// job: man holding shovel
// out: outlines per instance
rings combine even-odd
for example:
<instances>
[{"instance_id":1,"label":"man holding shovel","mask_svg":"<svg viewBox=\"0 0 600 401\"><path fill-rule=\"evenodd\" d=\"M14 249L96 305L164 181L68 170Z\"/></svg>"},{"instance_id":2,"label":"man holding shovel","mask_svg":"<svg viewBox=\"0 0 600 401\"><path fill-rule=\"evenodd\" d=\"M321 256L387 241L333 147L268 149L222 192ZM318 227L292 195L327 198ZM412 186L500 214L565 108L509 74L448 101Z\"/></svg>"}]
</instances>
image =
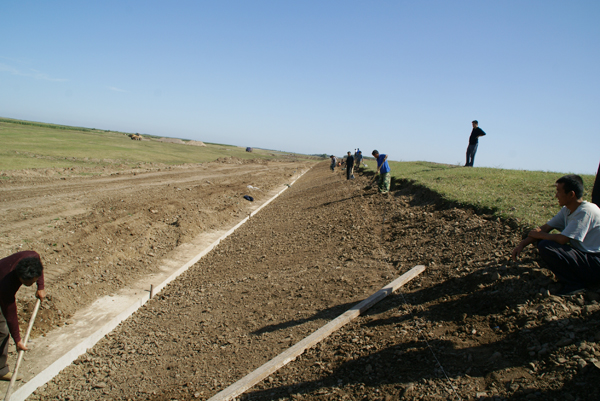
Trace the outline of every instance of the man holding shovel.
<instances>
[{"instance_id":1,"label":"man holding shovel","mask_svg":"<svg viewBox=\"0 0 600 401\"><path fill-rule=\"evenodd\" d=\"M377 160L377 170L376 174L379 176L379 180L378 185L379 193L385 194L389 192L390 188L391 179L390 172L391 171L388 163L386 154L380 154L377 150L373 150L372 154Z\"/></svg>"},{"instance_id":2,"label":"man holding shovel","mask_svg":"<svg viewBox=\"0 0 600 401\"><path fill-rule=\"evenodd\" d=\"M0 308L2 313L0 316L0 380L10 380L12 375L7 364L7 360L9 337L9 333L13 338L19 351L27 351L28 349L23 342L20 335L17 312L15 297L16 293L22 285L30 286L37 282L37 288L36 297L42 300L46 297L46 292L44 286L43 266L39 254L33 251L22 251L9 256L0 260Z\"/></svg>"}]
</instances>

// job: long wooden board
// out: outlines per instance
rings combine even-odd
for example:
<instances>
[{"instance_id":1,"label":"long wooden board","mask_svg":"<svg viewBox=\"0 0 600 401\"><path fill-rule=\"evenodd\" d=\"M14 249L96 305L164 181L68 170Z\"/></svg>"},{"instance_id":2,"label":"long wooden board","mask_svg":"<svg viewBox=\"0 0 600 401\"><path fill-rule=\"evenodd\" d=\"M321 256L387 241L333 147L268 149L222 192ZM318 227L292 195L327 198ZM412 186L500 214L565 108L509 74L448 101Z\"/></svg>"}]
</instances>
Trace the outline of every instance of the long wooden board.
<instances>
[{"instance_id":1,"label":"long wooden board","mask_svg":"<svg viewBox=\"0 0 600 401\"><path fill-rule=\"evenodd\" d=\"M254 371L250 373L235 383L210 398L209 401L228 401L240 395L293 360L307 349L313 346L327 337L332 333L351 321L357 317L382 299L391 294L396 290L420 274L425 270L425 266L418 265L396 279L360 303L356 305L309 336L300 341Z\"/></svg>"}]
</instances>

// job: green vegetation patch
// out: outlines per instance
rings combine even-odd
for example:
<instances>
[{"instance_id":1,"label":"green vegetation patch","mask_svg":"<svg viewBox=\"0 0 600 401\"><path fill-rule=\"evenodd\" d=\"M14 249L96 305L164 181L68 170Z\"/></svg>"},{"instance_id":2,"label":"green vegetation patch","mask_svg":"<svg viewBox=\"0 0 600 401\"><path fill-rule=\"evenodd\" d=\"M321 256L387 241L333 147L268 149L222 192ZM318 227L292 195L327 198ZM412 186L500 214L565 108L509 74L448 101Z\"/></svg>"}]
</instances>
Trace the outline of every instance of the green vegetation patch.
<instances>
[{"instance_id":1,"label":"green vegetation patch","mask_svg":"<svg viewBox=\"0 0 600 401\"><path fill-rule=\"evenodd\" d=\"M246 153L245 148L231 145L218 145L208 144L204 147L155 141L149 136L143 136L148 140L134 141L125 133L14 120L0 118L0 136L2 140L2 148L0 152L0 170L17 170L29 168L65 168L78 166L93 167L124 165L130 167L143 163L158 163L172 165L213 161L221 157L234 157L242 159L280 159L293 157L297 159L311 159L304 155L293 155L259 149Z\"/></svg>"},{"instance_id":2,"label":"green vegetation patch","mask_svg":"<svg viewBox=\"0 0 600 401\"><path fill-rule=\"evenodd\" d=\"M100 132L102 130L97 130L93 128L76 127L61 125L45 123L28 121L13 119L4 118L0 117L0 122L11 123L11 124L31 126L34 127L40 127L52 129L72 130L89 132L94 131Z\"/></svg>"},{"instance_id":3,"label":"green vegetation patch","mask_svg":"<svg viewBox=\"0 0 600 401\"><path fill-rule=\"evenodd\" d=\"M559 208L555 195L554 182L565 173L498 169L494 168L470 168L425 162L390 162L392 177L401 182L409 182L429 189L438 194L445 200L487 212L504 219L513 219L523 226L530 227L541 225L547 221L558 212ZM586 190L583 198L589 200L595 176L591 175L582 175Z\"/></svg>"}]
</instances>

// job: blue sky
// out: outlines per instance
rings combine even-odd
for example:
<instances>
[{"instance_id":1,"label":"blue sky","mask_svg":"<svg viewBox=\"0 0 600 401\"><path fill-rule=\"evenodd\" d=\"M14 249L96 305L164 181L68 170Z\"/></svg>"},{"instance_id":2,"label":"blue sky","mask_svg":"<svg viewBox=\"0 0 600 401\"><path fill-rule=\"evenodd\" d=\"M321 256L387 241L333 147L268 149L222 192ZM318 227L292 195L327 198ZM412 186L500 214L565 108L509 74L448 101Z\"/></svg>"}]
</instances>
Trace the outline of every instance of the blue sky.
<instances>
[{"instance_id":1,"label":"blue sky","mask_svg":"<svg viewBox=\"0 0 600 401\"><path fill-rule=\"evenodd\" d=\"M58 1L54 2L26 1L0 3L0 116L13 118L308 153L342 154L359 146L367 154L376 148L393 160L422 160L463 165L473 118L488 135L480 139L475 166L595 174L600 158L600 78L600 1L587 1L222 1Z\"/></svg>"}]
</instances>

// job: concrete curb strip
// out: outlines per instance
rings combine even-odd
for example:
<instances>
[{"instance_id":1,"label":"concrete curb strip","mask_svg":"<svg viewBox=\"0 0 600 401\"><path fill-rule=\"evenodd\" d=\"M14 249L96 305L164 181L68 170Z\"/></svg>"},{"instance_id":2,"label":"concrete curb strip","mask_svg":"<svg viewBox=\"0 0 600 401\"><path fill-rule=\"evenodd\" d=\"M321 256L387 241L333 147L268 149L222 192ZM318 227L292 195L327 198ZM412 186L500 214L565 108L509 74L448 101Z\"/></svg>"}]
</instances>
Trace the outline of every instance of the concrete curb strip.
<instances>
[{"instance_id":1,"label":"concrete curb strip","mask_svg":"<svg viewBox=\"0 0 600 401\"><path fill-rule=\"evenodd\" d=\"M11 401L20 401L24 400L28 397L38 388L48 382L79 357L92 347L106 335L140 308L150 299L149 291L91 335L81 341L61 357L15 391L10 398ZM279 196L307 172L313 167L309 167L306 171L303 172L288 185L254 211L189 261L153 289L153 294L156 295L167 285L187 270L213 249L224 239L233 233L253 216Z\"/></svg>"}]
</instances>

